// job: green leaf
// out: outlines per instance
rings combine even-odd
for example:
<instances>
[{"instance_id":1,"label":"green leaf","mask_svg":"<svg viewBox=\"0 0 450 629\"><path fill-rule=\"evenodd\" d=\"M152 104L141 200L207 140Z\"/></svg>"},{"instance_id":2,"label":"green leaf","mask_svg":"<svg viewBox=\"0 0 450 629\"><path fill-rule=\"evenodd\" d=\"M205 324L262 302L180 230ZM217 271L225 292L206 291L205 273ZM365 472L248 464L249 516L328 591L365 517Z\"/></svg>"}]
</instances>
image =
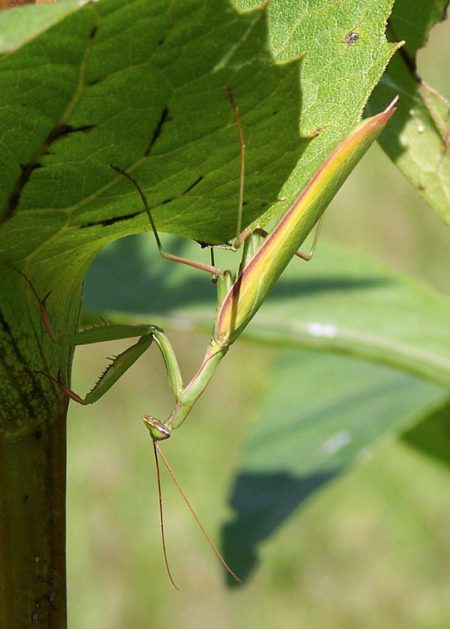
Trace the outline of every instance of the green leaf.
<instances>
[{"instance_id":1,"label":"green leaf","mask_svg":"<svg viewBox=\"0 0 450 629\"><path fill-rule=\"evenodd\" d=\"M235 511L234 519L225 526L223 535L226 558L242 578L248 578L258 560L257 546L270 536L303 502L330 481L335 479L357 461L366 459L377 441L400 432L404 428L428 416L447 396L441 388L391 370L352 359L308 352L286 352L272 373L271 387L259 410L260 420L251 429L243 455L243 461L232 491L230 502Z\"/></svg>"},{"instance_id":2,"label":"green leaf","mask_svg":"<svg viewBox=\"0 0 450 629\"><path fill-rule=\"evenodd\" d=\"M379 139L382 148L444 222L450 225L450 171L449 130L450 106L447 100L417 75L415 57L418 49L425 45L431 27L439 20L445 18L445 8L449 2L445 0L417 0L412 3L408 0L401 0L396 2L390 22L392 37L406 40L406 45L392 61L386 74L370 99L368 111L377 111L380 105L396 94L400 95L397 113L389 128ZM415 20L409 19L413 12Z\"/></svg>"},{"instance_id":3,"label":"green leaf","mask_svg":"<svg viewBox=\"0 0 450 629\"><path fill-rule=\"evenodd\" d=\"M392 14L389 19L389 27L397 40L405 40L405 45L401 54L407 55L409 64L415 66L415 57L419 49L426 45L431 30L434 25L440 21L445 20L446 14L446 10L449 4L449 0L396 0L393 9ZM413 13L415 19L410 19Z\"/></svg>"},{"instance_id":4,"label":"green leaf","mask_svg":"<svg viewBox=\"0 0 450 629\"><path fill-rule=\"evenodd\" d=\"M272 49L277 60L283 61L296 57L302 57L301 73L302 107L300 118L300 135L315 138L304 151L301 160L284 189L285 195L289 198L306 184L311 175L334 147L350 130L360 118L365 104L398 45L387 42L385 36L386 23L394 0L343 0L338 3L325 3L321 0L314 0L310 2L293 2L289 0L271 0L269 7L269 32ZM235 3L244 8L256 4L245 0L240 0ZM386 99L378 111L383 110L390 101Z\"/></svg>"},{"instance_id":5,"label":"green leaf","mask_svg":"<svg viewBox=\"0 0 450 629\"><path fill-rule=\"evenodd\" d=\"M398 368L445 386L450 384L450 306L448 300L414 281L389 270L379 263L344 248L321 242L313 262L308 264L296 259L291 262L267 301L247 328L245 336L253 341L291 347L324 349L348 354ZM192 269L160 259L150 236L124 240L106 250L95 262L87 277L85 295L86 308L94 312L123 312L144 315L151 322L200 328L209 332L215 309L215 292L207 277ZM178 241L175 246L168 242L167 248L177 254L208 261L207 254L194 245ZM226 263L238 264L235 260L226 259Z\"/></svg>"}]
</instances>

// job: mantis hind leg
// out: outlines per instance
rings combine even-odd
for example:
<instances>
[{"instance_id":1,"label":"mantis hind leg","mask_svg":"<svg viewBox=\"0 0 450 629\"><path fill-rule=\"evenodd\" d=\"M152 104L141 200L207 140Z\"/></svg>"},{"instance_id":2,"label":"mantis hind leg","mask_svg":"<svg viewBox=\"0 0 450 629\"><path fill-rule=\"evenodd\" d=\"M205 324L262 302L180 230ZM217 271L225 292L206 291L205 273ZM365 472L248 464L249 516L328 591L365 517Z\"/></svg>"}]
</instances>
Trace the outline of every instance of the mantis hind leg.
<instances>
[{"instance_id":1,"label":"mantis hind leg","mask_svg":"<svg viewBox=\"0 0 450 629\"><path fill-rule=\"evenodd\" d=\"M309 252L305 252L298 250L295 255L305 261L310 261L314 254L319 238L321 229L323 222L324 215L322 214L316 224L315 231L311 248Z\"/></svg>"},{"instance_id":2,"label":"mantis hind leg","mask_svg":"<svg viewBox=\"0 0 450 629\"><path fill-rule=\"evenodd\" d=\"M223 271L213 264L205 264L190 260L186 258L164 251L156 226L154 219L145 195L142 189L134 177L117 166L111 164L111 168L130 181L137 191L143 203L144 208L149 220L159 253L163 257L168 260L186 265L208 273L212 275L213 279L223 275Z\"/></svg>"},{"instance_id":3,"label":"mantis hind leg","mask_svg":"<svg viewBox=\"0 0 450 629\"><path fill-rule=\"evenodd\" d=\"M305 261L311 260L314 254L319 238L324 216L322 215L317 222L315 227L315 231L312 244L309 252L305 252L299 249L295 254L295 255ZM249 242L252 242L253 236L258 236L258 238L265 238L270 234L264 229L259 227L253 231L249 228L245 229L236 240L236 244L235 247L239 247ZM249 249L251 258L254 253L254 247L253 249ZM244 267L248 260L244 259ZM255 240L258 245L260 240Z\"/></svg>"}]
</instances>

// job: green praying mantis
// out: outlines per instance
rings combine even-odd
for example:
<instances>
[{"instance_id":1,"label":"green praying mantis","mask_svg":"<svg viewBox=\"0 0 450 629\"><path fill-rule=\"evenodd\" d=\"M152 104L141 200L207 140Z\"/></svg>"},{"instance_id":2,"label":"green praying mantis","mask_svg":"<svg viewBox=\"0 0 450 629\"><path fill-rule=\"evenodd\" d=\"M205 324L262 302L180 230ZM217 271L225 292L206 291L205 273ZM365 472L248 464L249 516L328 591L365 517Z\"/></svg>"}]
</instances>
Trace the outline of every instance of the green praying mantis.
<instances>
[{"instance_id":1,"label":"green praying mantis","mask_svg":"<svg viewBox=\"0 0 450 629\"><path fill-rule=\"evenodd\" d=\"M237 274L216 267L213 259L210 265L197 263L163 251L154 220L145 195L138 183L129 173L115 166L111 167L129 180L140 196L160 252L167 259L185 264L209 273L217 284L218 306L212 335L200 367L190 381L185 384L172 346L165 332L156 325L111 325L86 329L71 335L57 336L49 319L44 299L40 298L30 281L24 276L39 303L42 322L51 340L67 346L72 346L137 337L138 341L113 359L95 385L85 397L81 397L58 379L46 372L41 372L61 388L68 397L83 405L92 404L101 398L154 342L161 353L175 402L173 409L164 421L146 413L142 418L152 439L157 475L163 552L169 578L178 590L169 568L165 542L160 475L158 454L163 461L211 547L228 572L239 581L210 539L195 513L158 444L171 436L172 431L180 427L207 386L221 360L255 315L284 270L295 254L307 260L312 256L299 252L300 248L347 177L383 129L394 112L397 98L382 112L361 122L350 133L325 160L279 221L270 234L259 228L241 230L244 193L245 142L239 112L230 89L226 88L238 129L241 151L241 164L237 235L229 245L232 250L242 248L242 257ZM313 248L317 239L317 230Z\"/></svg>"}]
</instances>

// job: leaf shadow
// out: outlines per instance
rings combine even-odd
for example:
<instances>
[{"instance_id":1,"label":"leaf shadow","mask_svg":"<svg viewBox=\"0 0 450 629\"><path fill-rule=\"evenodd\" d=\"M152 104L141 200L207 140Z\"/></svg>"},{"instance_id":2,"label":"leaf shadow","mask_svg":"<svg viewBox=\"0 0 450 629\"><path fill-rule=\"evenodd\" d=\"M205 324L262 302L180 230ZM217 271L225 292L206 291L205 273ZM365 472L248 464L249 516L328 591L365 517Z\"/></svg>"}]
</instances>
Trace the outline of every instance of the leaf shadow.
<instances>
[{"instance_id":1,"label":"leaf shadow","mask_svg":"<svg viewBox=\"0 0 450 629\"><path fill-rule=\"evenodd\" d=\"M216 291L207 274L189 269L161 258L154 250L155 246L151 234L131 236L116 241L113 245L102 252L94 261L86 277L84 293L84 305L87 310L100 313L110 311L147 315L151 313L166 314L178 308L216 304ZM377 277L352 278L330 272L329 274L313 278L303 277L300 281L294 278L282 277L271 293L271 299L286 301L336 291L354 291L372 289L391 283L388 279ZM171 238L169 243L171 254L190 257L186 249L186 242L178 238ZM204 262L209 263L208 255L205 251Z\"/></svg>"},{"instance_id":2,"label":"leaf shadow","mask_svg":"<svg viewBox=\"0 0 450 629\"><path fill-rule=\"evenodd\" d=\"M151 234L130 236L116 241L111 247L103 251L94 261L86 276L84 295L84 304L87 309L99 312L113 310L138 314L147 314L151 312L165 313L188 302L197 303L214 302L214 293L207 275L199 272L199 277L190 276L190 272L178 269L181 265L169 262L151 250L156 247ZM170 252L179 256L185 256L186 242L180 239L171 239ZM180 285L174 290L173 284Z\"/></svg>"},{"instance_id":3,"label":"leaf shadow","mask_svg":"<svg viewBox=\"0 0 450 629\"><path fill-rule=\"evenodd\" d=\"M234 519L223 526L222 533L222 547L225 559L245 584L259 564L258 546L266 539L294 512L301 506L308 497L334 478L341 471L337 469L329 472L322 472L300 477L283 472L269 474L243 473L237 476L229 503L235 511ZM227 576L227 586L237 586L235 582Z\"/></svg>"}]
</instances>

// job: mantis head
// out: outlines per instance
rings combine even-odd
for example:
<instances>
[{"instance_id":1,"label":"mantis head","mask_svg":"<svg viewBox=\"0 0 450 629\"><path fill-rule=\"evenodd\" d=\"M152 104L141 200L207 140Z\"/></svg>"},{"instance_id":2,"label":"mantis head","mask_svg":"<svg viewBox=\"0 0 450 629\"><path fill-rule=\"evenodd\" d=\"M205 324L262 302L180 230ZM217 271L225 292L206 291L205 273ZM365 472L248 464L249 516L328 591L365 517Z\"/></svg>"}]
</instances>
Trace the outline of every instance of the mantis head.
<instances>
[{"instance_id":1,"label":"mantis head","mask_svg":"<svg viewBox=\"0 0 450 629\"><path fill-rule=\"evenodd\" d=\"M153 441L159 441L167 439L171 436L171 431L169 427L159 420L154 417L150 415L144 415L142 419L145 425L149 431Z\"/></svg>"}]
</instances>

